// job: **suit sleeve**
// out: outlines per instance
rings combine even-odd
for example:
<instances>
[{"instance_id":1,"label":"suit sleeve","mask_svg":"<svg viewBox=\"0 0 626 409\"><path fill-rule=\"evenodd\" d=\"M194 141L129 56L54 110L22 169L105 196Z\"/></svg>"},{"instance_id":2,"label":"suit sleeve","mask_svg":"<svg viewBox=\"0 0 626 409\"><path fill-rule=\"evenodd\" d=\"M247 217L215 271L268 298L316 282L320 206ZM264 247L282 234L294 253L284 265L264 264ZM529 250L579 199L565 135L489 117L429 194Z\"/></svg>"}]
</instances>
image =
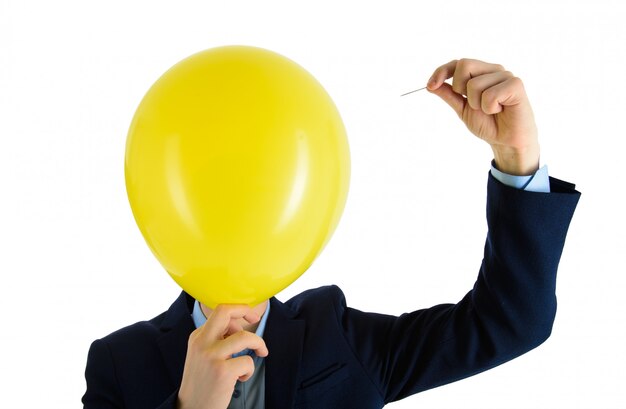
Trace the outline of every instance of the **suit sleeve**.
<instances>
[{"instance_id":1,"label":"suit sleeve","mask_svg":"<svg viewBox=\"0 0 626 409\"><path fill-rule=\"evenodd\" d=\"M85 375L87 385L87 389L82 399L84 409L120 409L126 407L123 400L123 395L116 376L114 363L108 346L104 340L96 340L92 344L89 350ZM177 397L178 389L172 394L166 400L155 409L176 409Z\"/></svg>"},{"instance_id":2,"label":"suit sleeve","mask_svg":"<svg viewBox=\"0 0 626 409\"><path fill-rule=\"evenodd\" d=\"M398 400L415 393L465 378L494 367L525 353L544 342L550 335L556 311L555 287L557 270L568 228L580 195L571 184L550 177L551 193L528 192L506 186L489 174L487 193L487 217L488 231L483 258L475 285L457 304L443 304L395 317L385 315L366 313L346 307L343 296L335 307L348 343L386 402Z\"/></svg>"}]
</instances>

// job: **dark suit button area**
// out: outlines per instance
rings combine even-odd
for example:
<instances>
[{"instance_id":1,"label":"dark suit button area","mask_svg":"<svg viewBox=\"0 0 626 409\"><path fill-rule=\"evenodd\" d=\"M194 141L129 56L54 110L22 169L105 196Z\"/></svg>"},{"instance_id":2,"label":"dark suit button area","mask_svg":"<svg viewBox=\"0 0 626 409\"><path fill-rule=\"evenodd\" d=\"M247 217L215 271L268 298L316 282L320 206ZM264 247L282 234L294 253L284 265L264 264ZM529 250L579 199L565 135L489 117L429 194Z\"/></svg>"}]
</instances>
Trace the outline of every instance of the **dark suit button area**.
<instances>
[{"instance_id":1,"label":"dark suit button area","mask_svg":"<svg viewBox=\"0 0 626 409\"><path fill-rule=\"evenodd\" d=\"M238 389L234 389L234 391L232 397L236 399L236 398L240 397L241 393L242 392Z\"/></svg>"}]
</instances>

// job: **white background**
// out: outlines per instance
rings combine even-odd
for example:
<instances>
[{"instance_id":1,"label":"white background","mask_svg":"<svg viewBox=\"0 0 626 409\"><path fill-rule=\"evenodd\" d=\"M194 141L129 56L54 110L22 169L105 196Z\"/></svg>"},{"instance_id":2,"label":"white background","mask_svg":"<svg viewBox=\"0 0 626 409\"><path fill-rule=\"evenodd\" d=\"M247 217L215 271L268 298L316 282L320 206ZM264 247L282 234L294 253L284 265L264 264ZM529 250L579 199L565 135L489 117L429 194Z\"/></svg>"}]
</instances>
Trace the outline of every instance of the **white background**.
<instances>
[{"instance_id":1,"label":"white background","mask_svg":"<svg viewBox=\"0 0 626 409\"><path fill-rule=\"evenodd\" d=\"M524 80L539 125L542 156L552 176L574 182L583 194L570 229L558 276L559 307L552 337L537 350L484 374L416 395L390 408L626 408L626 324L624 316L625 232L623 191L625 60L626 29L617 1L539 2L476 1L422 2L278 2L38 1L0 1L0 327L1 407L22 408L80 408L87 351L91 341L125 325L157 315L171 304L180 291L147 248L133 219L126 196L123 173L124 142L133 112L148 87L170 66L194 52L219 45L244 44L265 47L294 59L319 79L337 103L348 131L352 160L352 180L343 219L328 246L302 278L278 296L282 301L307 288L336 282L344 289L349 305L365 310L397 314L443 302L456 302L471 288L480 264L486 228L484 209L490 148L470 134L447 105L426 91L400 98L399 94L423 86L434 68L454 58L469 57L501 64Z\"/></svg>"}]
</instances>

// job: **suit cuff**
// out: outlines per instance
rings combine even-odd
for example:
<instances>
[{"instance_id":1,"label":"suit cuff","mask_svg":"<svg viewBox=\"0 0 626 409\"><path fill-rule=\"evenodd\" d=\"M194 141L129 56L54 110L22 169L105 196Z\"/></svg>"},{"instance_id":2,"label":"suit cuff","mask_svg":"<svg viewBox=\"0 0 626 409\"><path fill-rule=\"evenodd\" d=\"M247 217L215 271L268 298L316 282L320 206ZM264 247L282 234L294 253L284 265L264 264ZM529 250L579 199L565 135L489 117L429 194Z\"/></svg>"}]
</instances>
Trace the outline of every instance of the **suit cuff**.
<instances>
[{"instance_id":1,"label":"suit cuff","mask_svg":"<svg viewBox=\"0 0 626 409\"><path fill-rule=\"evenodd\" d=\"M495 167L495 161L491 161L491 174L500 182L508 186L527 191L549 193L550 191L550 185L547 165L543 166L532 175L526 176L518 176L512 175L502 172Z\"/></svg>"}]
</instances>

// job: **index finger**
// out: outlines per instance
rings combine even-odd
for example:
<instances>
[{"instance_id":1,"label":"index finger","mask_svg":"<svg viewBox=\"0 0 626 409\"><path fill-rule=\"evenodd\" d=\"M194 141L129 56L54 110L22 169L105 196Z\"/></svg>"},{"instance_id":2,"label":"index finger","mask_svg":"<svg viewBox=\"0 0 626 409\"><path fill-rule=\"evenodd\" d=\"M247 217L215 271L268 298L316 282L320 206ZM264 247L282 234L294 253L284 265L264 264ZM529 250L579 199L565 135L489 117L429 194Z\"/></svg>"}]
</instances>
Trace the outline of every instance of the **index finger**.
<instances>
[{"instance_id":1,"label":"index finger","mask_svg":"<svg viewBox=\"0 0 626 409\"><path fill-rule=\"evenodd\" d=\"M211 315L207 318L207 322L203 326L203 336L213 340L218 340L223 338L223 336L228 330L231 320L243 319L252 324L259 321L260 317L248 305L232 304L221 304L214 309Z\"/></svg>"}]
</instances>

